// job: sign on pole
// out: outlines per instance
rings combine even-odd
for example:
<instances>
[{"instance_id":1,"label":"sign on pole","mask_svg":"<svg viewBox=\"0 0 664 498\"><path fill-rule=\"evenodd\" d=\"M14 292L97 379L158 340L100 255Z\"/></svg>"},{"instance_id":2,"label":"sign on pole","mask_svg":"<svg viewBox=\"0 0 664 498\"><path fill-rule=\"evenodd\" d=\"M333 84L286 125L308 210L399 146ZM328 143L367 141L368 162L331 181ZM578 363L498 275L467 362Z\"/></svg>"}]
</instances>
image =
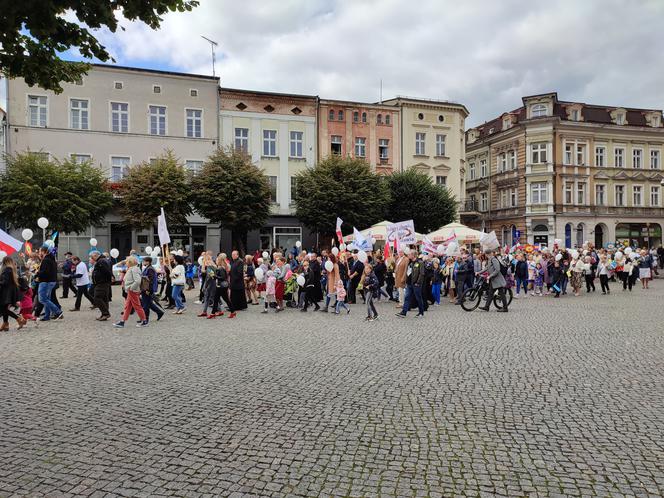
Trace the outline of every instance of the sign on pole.
<instances>
[{"instance_id":1,"label":"sign on pole","mask_svg":"<svg viewBox=\"0 0 664 498\"><path fill-rule=\"evenodd\" d=\"M161 247L169 245L171 241L167 226L165 214L163 208L161 208L161 213L158 217L158 234Z\"/></svg>"},{"instance_id":2,"label":"sign on pole","mask_svg":"<svg viewBox=\"0 0 664 498\"><path fill-rule=\"evenodd\" d=\"M388 242L393 242L394 240L398 240L400 245L412 245L417 243L414 226L414 220L407 220L404 221L387 225L387 238Z\"/></svg>"}]
</instances>

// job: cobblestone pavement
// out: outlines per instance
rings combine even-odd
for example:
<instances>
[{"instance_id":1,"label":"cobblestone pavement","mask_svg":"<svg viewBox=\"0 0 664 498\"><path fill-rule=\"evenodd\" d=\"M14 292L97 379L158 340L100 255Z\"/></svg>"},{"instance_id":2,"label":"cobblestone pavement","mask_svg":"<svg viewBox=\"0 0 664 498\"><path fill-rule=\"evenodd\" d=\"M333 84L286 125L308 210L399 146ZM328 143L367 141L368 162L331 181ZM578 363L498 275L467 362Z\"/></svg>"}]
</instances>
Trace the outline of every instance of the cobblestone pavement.
<instances>
[{"instance_id":1,"label":"cobblestone pavement","mask_svg":"<svg viewBox=\"0 0 664 498\"><path fill-rule=\"evenodd\" d=\"M194 304L184 316L169 316L148 328L117 330L93 320L93 312L67 313L65 320L0 335L0 496L406 496L664 496L664 281L656 281L650 290L556 299L535 297L515 301L509 314L467 312L446 303L421 318L396 319L392 305L380 303L381 320L365 324L363 306L355 306L350 316L296 312L262 315L255 306L234 320L196 318ZM117 314L120 299L112 304Z\"/></svg>"}]
</instances>

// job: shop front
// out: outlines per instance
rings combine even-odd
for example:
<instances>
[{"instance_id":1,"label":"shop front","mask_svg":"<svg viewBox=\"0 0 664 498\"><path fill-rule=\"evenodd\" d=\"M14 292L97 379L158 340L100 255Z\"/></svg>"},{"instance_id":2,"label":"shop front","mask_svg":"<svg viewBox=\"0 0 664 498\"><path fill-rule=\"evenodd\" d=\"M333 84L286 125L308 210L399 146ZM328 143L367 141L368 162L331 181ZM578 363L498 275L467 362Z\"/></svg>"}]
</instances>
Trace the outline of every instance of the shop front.
<instances>
[{"instance_id":1,"label":"shop front","mask_svg":"<svg viewBox=\"0 0 664 498\"><path fill-rule=\"evenodd\" d=\"M616 243L620 245L629 245L635 247L656 248L662 244L662 229L660 224L656 223L620 223L616 225Z\"/></svg>"}]
</instances>

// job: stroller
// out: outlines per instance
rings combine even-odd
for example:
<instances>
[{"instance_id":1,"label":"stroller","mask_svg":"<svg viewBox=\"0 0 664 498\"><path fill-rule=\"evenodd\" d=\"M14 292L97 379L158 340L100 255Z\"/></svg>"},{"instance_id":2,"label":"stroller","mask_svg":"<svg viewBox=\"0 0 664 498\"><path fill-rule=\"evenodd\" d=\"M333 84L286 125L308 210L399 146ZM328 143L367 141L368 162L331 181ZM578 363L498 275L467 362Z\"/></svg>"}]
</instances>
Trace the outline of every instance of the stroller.
<instances>
[{"instance_id":1,"label":"stroller","mask_svg":"<svg viewBox=\"0 0 664 498\"><path fill-rule=\"evenodd\" d=\"M291 308L298 308L298 302L299 286L297 282L297 274L293 273L289 279L285 282L284 296L285 306Z\"/></svg>"}]
</instances>

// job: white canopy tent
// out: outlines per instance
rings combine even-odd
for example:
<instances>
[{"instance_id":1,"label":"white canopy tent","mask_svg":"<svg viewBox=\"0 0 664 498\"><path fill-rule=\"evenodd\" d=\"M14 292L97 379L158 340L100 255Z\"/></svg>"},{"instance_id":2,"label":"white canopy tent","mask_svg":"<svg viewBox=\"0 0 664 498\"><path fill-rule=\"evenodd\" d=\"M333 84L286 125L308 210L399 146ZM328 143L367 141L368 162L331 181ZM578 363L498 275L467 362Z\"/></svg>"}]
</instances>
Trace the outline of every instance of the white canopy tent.
<instances>
[{"instance_id":1,"label":"white canopy tent","mask_svg":"<svg viewBox=\"0 0 664 498\"><path fill-rule=\"evenodd\" d=\"M389 221L384 220L366 229L359 231L363 236L368 238L372 237L378 242L386 242L387 238L387 226L393 223ZM349 243L354 241L353 234L348 235L344 236L344 242ZM415 236L418 243L422 240L422 235L416 232Z\"/></svg>"},{"instance_id":2,"label":"white canopy tent","mask_svg":"<svg viewBox=\"0 0 664 498\"><path fill-rule=\"evenodd\" d=\"M434 243L441 243L450 238L455 233L457 242L462 243L479 243L481 232L470 228L459 223L450 223L435 231L428 234L428 238Z\"/></svg>"}]
</instances>

